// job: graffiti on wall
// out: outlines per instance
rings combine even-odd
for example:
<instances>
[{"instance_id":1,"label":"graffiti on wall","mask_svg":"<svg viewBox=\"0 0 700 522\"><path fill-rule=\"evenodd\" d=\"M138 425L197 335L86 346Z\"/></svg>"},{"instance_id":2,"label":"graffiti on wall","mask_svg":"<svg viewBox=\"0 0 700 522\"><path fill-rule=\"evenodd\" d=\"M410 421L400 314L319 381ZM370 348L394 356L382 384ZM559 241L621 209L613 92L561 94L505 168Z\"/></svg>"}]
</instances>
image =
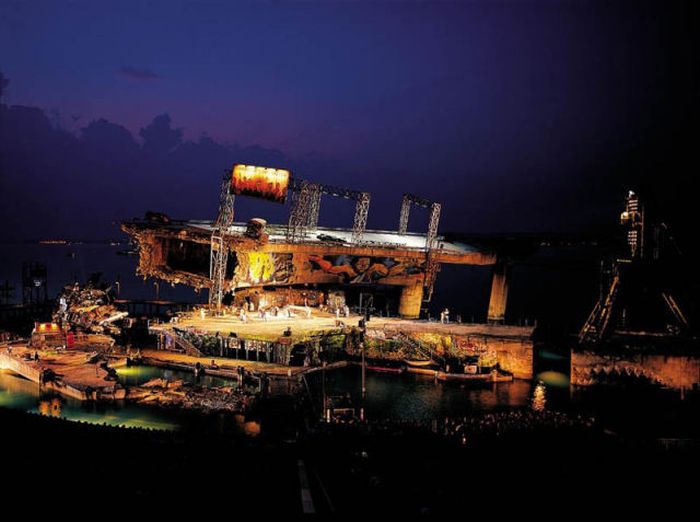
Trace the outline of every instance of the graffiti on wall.
<instances>
[{"instance_id":1,"label":"graffiti on wall","mask_svg":"<svg viewBox=\"0 0 700 522\"><path fill-rule=\"evenodd\" d=\"M393 258L344 255L330 255L324 256L308 255L312 270L319 270L325 273L337 276L339 282L352 284L361 283L376 283L387 277L397 277L414 275L421 273L423 269L416 260L408 260L403 262Z\"/></svg>"}]
</instances>

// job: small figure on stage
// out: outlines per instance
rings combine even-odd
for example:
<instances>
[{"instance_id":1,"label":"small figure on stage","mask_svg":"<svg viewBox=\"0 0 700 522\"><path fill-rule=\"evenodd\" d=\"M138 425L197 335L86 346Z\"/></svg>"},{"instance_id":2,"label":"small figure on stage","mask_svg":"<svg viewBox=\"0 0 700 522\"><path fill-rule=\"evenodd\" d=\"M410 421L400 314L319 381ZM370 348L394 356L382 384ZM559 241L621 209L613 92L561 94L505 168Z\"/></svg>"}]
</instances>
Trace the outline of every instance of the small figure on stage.
<instances>
[{"instance_id":1,"label":"small figure on stage","mask_svg":"<svg viewBox=\"0 0 700 522\"><path fill-rule=\"evenodd\" d=\"M247 321L247 316L244 308L242 308L239 315L241 322L246 323Z\"/></svg>"},{"instance_id":2,"label":"small figure on stage","mask_svg":"<svg viewBox=\"0 0 700 522\"><path fill-rule=\"evenodd\" d=\"M448 308L445 308L441 313L441 323L445 324L449 323L449 312Z\"/></svg>"}]
</instances>

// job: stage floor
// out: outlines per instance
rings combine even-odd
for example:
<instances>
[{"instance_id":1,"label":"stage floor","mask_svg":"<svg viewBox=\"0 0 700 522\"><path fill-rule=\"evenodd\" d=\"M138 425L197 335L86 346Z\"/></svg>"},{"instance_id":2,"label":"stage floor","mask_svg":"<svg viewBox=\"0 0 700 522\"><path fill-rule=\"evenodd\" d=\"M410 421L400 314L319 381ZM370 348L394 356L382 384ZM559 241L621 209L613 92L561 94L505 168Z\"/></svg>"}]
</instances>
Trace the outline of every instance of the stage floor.
<instances>
[{"instance_id":1,"label":"stage floor","mask_svg":"<svg viewBox=\"0 0 700 522\"><path fill-rule=\"evenodd\" d=\"M204 333L227 335L234 331L238 337L265 340L277 340L287 328L291 328L292 337L303 336L340 329L336 324L336 316L313 309L311 318L306 318L302 308L298 315L292 318L268 316L267 320L262 319L255 313L250 313L245 324L236 316L213 317L207 314L203 319L198 311L184 314L177 323L162 326L185 328L193 328ZM396 318L372 317L367 324L367 330L398 331L409 333L432 333L444 335L476 335L490 337L512 339L530 339L534 329L532 326L521 326L455 323L442 324L436 321L412 320ZM357 326L361 316L352 314L348 317L341 317L340 320L347 326Z\"/></svg>"}]
</instances>

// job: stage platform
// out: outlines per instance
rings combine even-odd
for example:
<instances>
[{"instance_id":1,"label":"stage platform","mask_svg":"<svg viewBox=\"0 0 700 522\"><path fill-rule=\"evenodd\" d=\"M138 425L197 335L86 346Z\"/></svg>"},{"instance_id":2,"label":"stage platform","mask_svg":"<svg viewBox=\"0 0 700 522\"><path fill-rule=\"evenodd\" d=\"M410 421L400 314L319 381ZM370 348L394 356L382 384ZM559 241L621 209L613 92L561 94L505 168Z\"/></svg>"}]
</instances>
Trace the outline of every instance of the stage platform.
<instances>
[{"instance_id":1,"label":"stage platform","mask_svg":"<svg viewBox=\"0 0 700 522\"><path fill-rule=\"evenodd\" d=\"M249 313L246 323L242 322L238 316L213 316L207 311L203 319L199 311L182 314L177 323L162 325L163 327L192 328L201 333L228 335L231 331L241 338L265 339L272 341L277 340L289 326L292 332L292 337L310 335L357 326L361 316L355 314L340 318L344 325L339 327L336 323L337 319L335 315L313 310L311 319L305 317L303 308L298 308L295 317L269 317L266 321L253 312ZM373 317L366 324L368 332L375 331L414 333L432 333L447 336L476 336L518 340L530 340L534 329L532 326L519 326L465 323L451 323L445 324L435 321L415 320L381 317Z\"/></svg>"}]
</instances>

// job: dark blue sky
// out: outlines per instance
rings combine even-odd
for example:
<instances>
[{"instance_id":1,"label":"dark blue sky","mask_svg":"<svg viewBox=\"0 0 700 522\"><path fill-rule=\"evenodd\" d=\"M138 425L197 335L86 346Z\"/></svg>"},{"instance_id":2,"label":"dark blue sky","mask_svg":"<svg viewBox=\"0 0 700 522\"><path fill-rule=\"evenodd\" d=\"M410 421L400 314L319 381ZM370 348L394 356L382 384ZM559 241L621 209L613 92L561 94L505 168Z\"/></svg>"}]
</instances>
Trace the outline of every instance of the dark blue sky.
<instances>
[{"instance_id":1,"label":"dark blue sky","mask_svg":"<svg viewBox=\"0 0 700 522\"><path fill-rule=\"evenodd\" d=\"M6 150L10 133L27 148L23 156L14 145L1 164L4 188L16 200L27 197L45 203L28 185L53 176L46 186L68 198L73 210L63 219L58 209L51 226L17 221L19 235L107 235L109 221L159 207L183 217L212 217L220 171L234 161L270 160L292 168L298 176L373 191L370 227L395 227L401 193L411 191L445 202L444 229L467 231L538 231L587 229L605 223L628 185L643 185L656 194L659 177L667 171L676 176L693 148L687 135L698 108L696 8L691 3L558 1L374 2L17 2L0 2L0 71L11 81L4 96ZM169 114L171 127L183 130L159 155L144 156L140 131L161 114ZM60 136L47 130L40 137L26 115L7 112L16 105L40 108ZM89 140L85 128L100 118L117 125ZM243 211L283 218L278 208L243 203ZM108 210L82 202L75 192L101 199ZM350 218L351 210L342 206L342 217L325 214L328 225ZM69 159L57 151L63 138L76 150ZM56 165L50 175L32 153L47 154L46 163ZM90 175L118 177L120 182L95 181ZM80 212L97 212L88 224L79 219ZM33 137L23 141L16 136L31 132Z\"/></svg>"}]
</instances>

